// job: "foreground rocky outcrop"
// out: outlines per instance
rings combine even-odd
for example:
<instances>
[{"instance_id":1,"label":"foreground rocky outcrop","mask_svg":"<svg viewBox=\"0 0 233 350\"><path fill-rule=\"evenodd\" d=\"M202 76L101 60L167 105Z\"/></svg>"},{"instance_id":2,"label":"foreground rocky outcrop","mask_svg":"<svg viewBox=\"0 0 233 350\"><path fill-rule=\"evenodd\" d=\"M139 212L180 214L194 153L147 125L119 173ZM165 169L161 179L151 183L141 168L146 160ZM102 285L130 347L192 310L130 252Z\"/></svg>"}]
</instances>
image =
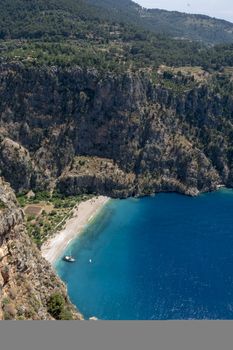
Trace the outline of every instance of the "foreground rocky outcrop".
<instances>
[{"instance_id":1,"label":"foreground rocky outcrop","mask_svg":"<svg viewBox=\"0 0 233 350\"><path fill-rule=\"evenodd\" d=\"M43 259L38 249L25 232L25 228L23 222L23 212L18 206L13 192L7 183L0 178L0 319L52 319L54 318L49 311L48 303L51 297L56 294L60 296L64 301L67 312L66 317L69 313L69 318L77 319L81 319L82 317L70 302L67 296L66 287L53 271L49 263Z\"/></svg>"},{"instance_id":2,"label":"foreground rocky outcrop","mask_svg":"<svg viewBox=\"0 0 233 350\"><path fill-rule=\"evenodd\" d=\"M63 69L55 67L26 67L22 64L1 64L0 69L0 97L2 102L0 108L0 167L2 176L9 181L14 189L18 192L31 189L45 189L57 187L63 193L70 194L88 192L109 195L115 197L124 197L162 191L174 191L194 195L200 192L214 190L221 184L231 187L233 183L233 101L231 93L232 77L224 73L210 75L202 71L199 76L178 73L158 72L156 80L147 72L115 74L111 73L101 74L94 70L86 70L76 67ZM85 157L90 166L76 166L78 157ZM223 91L222 86L230 86Z\"/></svg>"}]
</instances>

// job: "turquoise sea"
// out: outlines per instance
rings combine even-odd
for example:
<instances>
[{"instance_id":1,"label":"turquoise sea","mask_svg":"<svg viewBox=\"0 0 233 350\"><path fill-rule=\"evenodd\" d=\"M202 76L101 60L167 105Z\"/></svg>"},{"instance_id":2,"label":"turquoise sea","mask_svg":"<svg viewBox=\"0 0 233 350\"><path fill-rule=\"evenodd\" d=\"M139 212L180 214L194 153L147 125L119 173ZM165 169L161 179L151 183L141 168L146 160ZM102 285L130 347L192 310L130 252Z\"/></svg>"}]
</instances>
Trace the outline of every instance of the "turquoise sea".
<instances>
[{"instance_id":1,"label":"turquoise sea","mask_svg":"<svg viewBox=\"0 0 233 350\"><path fill-rule=\"evenodd\" d=\"M70 298L87 319L95 315L98 319L113 320L151 320L184 319L233 319L233 191L224 189L214 193L203 194L196 198L192 198L176 194L161 194L140 199L116 200L111 200L98 216L68 248L66 252L75 256L76 260L74 264L65 263L60 258L55 265L60 276L67 284Z\"/></svg>"}]
</instances>

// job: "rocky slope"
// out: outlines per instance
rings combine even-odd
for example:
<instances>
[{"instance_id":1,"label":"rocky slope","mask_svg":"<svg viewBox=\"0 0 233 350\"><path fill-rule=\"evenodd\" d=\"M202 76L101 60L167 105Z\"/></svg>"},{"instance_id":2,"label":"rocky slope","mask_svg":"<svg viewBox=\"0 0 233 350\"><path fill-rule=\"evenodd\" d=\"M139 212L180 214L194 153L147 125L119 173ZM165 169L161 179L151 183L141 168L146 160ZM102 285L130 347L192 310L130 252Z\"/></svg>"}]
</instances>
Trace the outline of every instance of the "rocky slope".
<instances>
[{"instance_id":1,"label":"rocky slope","mask_svg":"<svg viewBox=\"0 0 233 350\"><path fill-rule=\"evenodd\" d=\"M77 312L67 298L66 288L59 278L56 276L51 267L41 256L39 251L26 234L23 222L23 212L18 206L15 196L9 185L0 178L0 319L53 319L53 316L49 313L48 302L54 293L59 294L63 299L70 316L74 319L82 319L81 315Z\"/></svg>"},{"instance_id":2,"label":"rocky slope","mask_svg":"<svg viewBox=\"0 0 233 350\"><path fill-rule=\"evenodd\" d=\"M26 68L22 65L8 65L0 66L0 97L2 102L0 108L0 141L0 166L2 175L17 192L30 189L43 189L57 186L60 191L67 194L89 192L121 197L146 194L159 191L176 191L189 194L212 190L221 184L231 187L233 182L232 165L232 141L233 129L232 118L233 102L231 93L221 93L220 83L224 78L231 85L231 75L223 73L212 76L202 70L197 73L158 71L155 76L147 72L113 74L100 74L95 70L85 70L77 67L61 69L55 67L39 68ZM78 162L82 156L89 162Z\"/></svg>"}]
</instances>

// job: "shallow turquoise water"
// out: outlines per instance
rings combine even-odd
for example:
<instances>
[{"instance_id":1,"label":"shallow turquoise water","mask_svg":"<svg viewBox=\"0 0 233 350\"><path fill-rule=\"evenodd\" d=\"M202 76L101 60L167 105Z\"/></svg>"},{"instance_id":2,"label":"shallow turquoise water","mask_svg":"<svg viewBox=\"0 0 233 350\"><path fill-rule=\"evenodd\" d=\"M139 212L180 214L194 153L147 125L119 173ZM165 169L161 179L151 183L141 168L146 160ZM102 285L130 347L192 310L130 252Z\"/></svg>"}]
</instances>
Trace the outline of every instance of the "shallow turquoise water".
<instances>
[{"instance_id":1,"label":"shallow turquoise water","mask_svg":"<svg viewBox=\"0 0 233 350\"><path fill-rule=\"evenodd\" d=\"M63 280L67 283L69 295L72 301L87 318L94 316L100 319L157 319L161 320L170 319L233 319L233 190L222 190L217 192L202 195L196 198L192 198L176 194L160 194L155 196L140 199L112 200L92 224L88 226L81 236L73 242L67 251L76 257L76 263L69 264L59 260L56 265L56 269Z\"/></svg>"}]
</instances>

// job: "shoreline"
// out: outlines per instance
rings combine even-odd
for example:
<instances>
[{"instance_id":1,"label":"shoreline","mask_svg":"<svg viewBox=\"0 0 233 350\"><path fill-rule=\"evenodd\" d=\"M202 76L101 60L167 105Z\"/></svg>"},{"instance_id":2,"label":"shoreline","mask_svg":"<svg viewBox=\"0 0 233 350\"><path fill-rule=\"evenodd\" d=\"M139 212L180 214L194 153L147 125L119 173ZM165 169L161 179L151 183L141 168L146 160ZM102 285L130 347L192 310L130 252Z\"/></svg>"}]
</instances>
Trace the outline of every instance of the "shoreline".
<instances>
[{"instance_id":1,"label":"shoreline","mask_svg":"<svg viewBox=\"0 0 233 350\"><path fill-rule=\"evenodd\" d=\"M84 228L101 210L109 200L111 198L104 196L99 196L80 203L72 210L72 217L66 221L64 228L56 233L43 244L41 248L41 254L47 261L53 265L57 259L62 253L73 239L75 239L82 232Z\"/></svg>"},{"instance_id":2,"label":"shoreline","mask_svg":"<svg viewBox=\"0 0 233 350\"><path fill-rule=\"evenodd\" d=\"M41 254L47 261L53 265L58 258L70 243L74 239L82 232L85 227L101 210L110 199L110 197L104 196L97 196L85 201L81 202L71 210L72 216L65 221L65 227L61 230L58 231L52 236L42 245L41 250ZM225 185L219 184L214 192L224 188L228 189ZM157 194L150 195L148 196L153 196Z\"/></svg>"}]
</instances>

